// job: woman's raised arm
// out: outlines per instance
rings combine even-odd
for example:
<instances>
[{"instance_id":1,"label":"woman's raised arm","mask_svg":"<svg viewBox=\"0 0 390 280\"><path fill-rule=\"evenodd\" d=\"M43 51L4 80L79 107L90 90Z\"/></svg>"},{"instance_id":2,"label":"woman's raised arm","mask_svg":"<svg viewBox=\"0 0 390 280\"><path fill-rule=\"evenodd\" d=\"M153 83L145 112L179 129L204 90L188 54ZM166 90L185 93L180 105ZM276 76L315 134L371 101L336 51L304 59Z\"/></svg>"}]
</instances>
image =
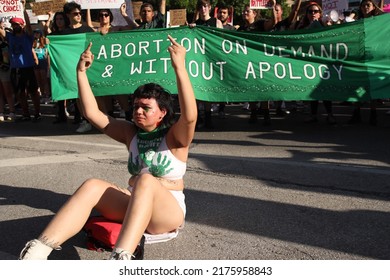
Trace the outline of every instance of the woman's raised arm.
<instances>
[{"instance_id":1,"label":"woman's raised arm","mask_svg":"<svg viewBox=\"0 0 390 280\"><path fill-rule=\"evenodd\" d=\"M185 65L185 61L186 49L178 43L170 36L168 37L172 44L168 48L169 54L170 52L172 66L175 72L178 92L178 96L180 108L180 117L176 124L172 127L172 131L177 148L189 146L194 136L197 117L197 107L194 92Z\"/></svg>"},{"instance_id":2,"label":"woman's raised arm","mask_svg":"<svg viewBox=\"0 0 390 280\"><path fill-rule=\"evenodd\" d=\"M77 66L77 75L78 89L81 107L83 113L85 118L97 128L115 140L128 145L130 139L134 133L133 125L129 122L114 119L103 113L99 108L94 95L90 86L88 78L86 73L93 63L94 57L91 51L92 43L89 44L85 51L82 53Z\"/></svg>"}]
</instances>

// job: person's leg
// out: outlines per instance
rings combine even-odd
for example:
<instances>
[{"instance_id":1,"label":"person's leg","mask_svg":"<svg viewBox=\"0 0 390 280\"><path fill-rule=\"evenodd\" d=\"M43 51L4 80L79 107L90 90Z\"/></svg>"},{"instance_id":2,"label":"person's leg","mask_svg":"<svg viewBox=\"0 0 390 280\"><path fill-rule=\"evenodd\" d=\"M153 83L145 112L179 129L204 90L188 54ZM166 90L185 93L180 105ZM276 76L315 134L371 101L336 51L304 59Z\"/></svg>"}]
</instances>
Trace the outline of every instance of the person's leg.
<instances>
[{"instance_id":1,"label":"person's leg","mask_svg":"<svg viewBox=\"0 0 390 280\"><path fill-rule=\"evenodd\" d=\"M125 114L125 118L127 121L131 121L132 119L132 108L130 104L129 97L127 94L122 94L124 95L117 95L116 97L120 106L123 111L124 109Z\"/></svg>"},{"instance_id":2,"label":"person's leg","mask_svg":"<svg viewBox=\"0 0 390 280\"><path fill-rule=\"evenodd\" d=\"M354 108L351 119L347 122L350 124L362 123L361 122L361 104L360 102L356 102L352 105L354 105Z\"/></svg>"},{"instance_id":3,"label":"person's leg","mask_svg":"<svg viewBox=\"0 0 390 280\"><path fill-rule=\"evenodd\" d=\"M128 191L120 188L108 182L97 179L89 179L83 183L62 207L39 236L38 240L50 248L56 248L76 234L82 229L90 215L93 208L98 209L106 218L118 221L122 221L129 203L130 196ZM48 255L42 257L41 251L37 252L37 247L30 248L28 252L24 254L24 259L33 259L37 257L46 258L51 251L41 245L38 249L44 251L43 253Z\"/></svg>"},{"instance_id":4,"label":"person's leg","mask_svg":"<svg viewBox=\"0 0 390 280\"><path fill-rule=\"evenodd\" d=\"M285 114L285 112L284 112L282 107L283 103L283 101L275 101L276 113L277 116L284 116Z\"/></svg>"},{"instance_id":5,"label":"person's leg","mask_svg":"<svg viewBox=\"0 0 390 280\"><path fill-rule=\"evenodd\" d=\"M10 81L6 82L3 82L2 85L2 92L4 93L6 100L8 104L10 113L15 113L14 102L14 98L13 89L12 85Z\"/></svg>"},{"instance_id":6,"label":"person's leg","mask_svg":"<svg viewBox=\"0 0 390 280\"><path fill-rule=\"evenodd\" d=\"M211 129L215 128L214 127L212 120L212 113L211 109L212 107L212 103L210 102L206 102L205 100L204 104L205 118L205 127Z\"/></svg>"},{"instance_id":7,"label":"person's leg","mask_svg":"<svg viewBox=\"0 0 390 280\"><path fill-rule=\"evenodd\" d=\"M0 122L4 121L5 119L4 112L5 102L4 104L3 88L0 82Z\"/></svg>"},{"instance_id":8,"label":"person's leg","mask_svg":"<svg viewBox=\"0 0 390 280\"><path fill-rule=\"evenodd\" d=\"M55 121L53 122L54 124L66 122L67 120L67 118L65 110L65 100L61 100L57 101L57 110L58 114Z\"/></svg>"},{"instance_id":9,"label":"person's leg","mask_svg":"<svg viewBox=\"0 0 390 280\"><path fill-rule=\"evenodd\" d=\"M315 100L316 101L310 101L310 115L311 115L307 120L306 118L305 122L310 123L317 122L318 120L317 116L318 112L318 107L319 101Z\"/></svg>"},{"instance_id":10,"label":"person's leg","mask_svg":"<svg viewBox=\"0 0 390 280\"><path fill-rule=\"evenodd\" d=\"M269 107L269 101L261 101L260 103L260 107L263 112L263 116L264 120L263 121L263 125L267 126L271 124L270 114Z\"/></svg>"},{"instance_id":11,"label":"person's leg","mask_svg":"<svg viewBox=\"0 0 390 280\"><path fill-rule=\"evenodd\" d=\"M22 121L23 120L31 120L30 113L27 98L27 81L28 77L25 70L24 69L20 69L16 70L15 68L15 72L16 80L18 84L16 86L17 90L16 95L22 109L23 115Z\"/></svg>"},{"instance_id":12,"label":"person's leg","mask_svg":"<svg viewBox=\"0 0 390 280\"><path fill-rule=\"evenodd\" d=\"M370 125L375 126L377 125L377 113L376 109L378 101L379 100L371 100L370 103L370 114L369 121Z\"/></svg>"},{"instance_id":13,"label":"person's leg","mask_svg":"<svg viewBox=\"0 0 390 280\"><path fill-rule=\"evenodd\" d=\"M73 123L76 124L80 124L82 120L81 113L79 109L79 105L78 104L77 99L71 99L70 102L73 102L74 114L74 119Z\"/></svg>"},{"instance_id":14,"label":"person's leg","mask_svg":"<svg viewBox=\"0 0 390 280\"><path fill-rule=\"evenodd\" d=\"M80 125L76 131L76 132L80 133L84 133L92 130L92 126L87 119L84 118L84 113L82 110L81 102L78 97L78 99L76 99L76 106L74 107L77 107L80 113L82 121L81 121ZM76 118L76 112L75 114L75 120ZM97 98L97 102L99 99L100 98Z\"/></svg>"},{"instance_id":15,"label":"person's leg","mask_svg":"<svg viewBox=\"0 0 390 280\"><path fill-rule=\"evenodd\" d=\"M218 113L220 118L225 118L225 107L226 103L224 102L220 102L219 104Z\"/></svg>"},{"instance_id":16,"label":"person's leg","mask_svg":"<svg viewBox=\"0 0 390 280\"><path fill-rule=\"evenodd\" d=\"M42 68L38 68L36 69L35 70L35 74L38 86L41 92L42 97L46 103L47 102L50 97L48 89L47 73L46 69Z\"/></svg>"},{"instance_id":17,"label":"person's leg","mask_svg":"<svg viewBox=\"0 0 390 280\"><path fill-rule=\"evenodd\" d=\"M39 120L40 118L40 99L37 80L35 75L33 67L25 69L25 73L27 77L28 84L28 88L27 89L33 103L34 109L34 120Z\"/></svg>"},{"instance_id":18,"label":"person's leg","mask_svg":"<svg viewBox=\"0 0 390 280\"><path fill-rule=\"evenodd\" d=\"M328 124L336 124L336 121L333 115L332 101L326 100L324 100L323 103L324 106L327 114L327 118L326 119Z\"/></svg>"},{"instance_id":19,"label":"person's leg","mask_svg":"<svg viewBox=\"0 0 390 280\"><path fill-rule=\"evenodd\" d=\"M259 102L249 102L249 106L250 114L249 123L257 123L257 103Z\"/></svg>"},{"instance_id":20,"label":"person's leg","mask_svg":"<svg viewBox=\"0 0 390 280\"><path fill-rule=\"evenodd\" d=\"M4 113L4 109L5 104L4 102L5 100L8 104L9 110L9 114L8 118L4 117L3 115L4 120L13 121L15 120L15 111L14 102L15 100L13 87L11 81L11 73L10 68L8 71L4 71L0 72L0 93L1 97L0 104L0 113Z\"/></svg>"},{"instance_id":21,"label":"person's leg","mask_svg":"<svg viewBox=\"0 0 390 280\"><path fill-rule=\"evenodd\" d=\"M143 174L138 178L135 186L133 189L129 205L123 223L120 235L119 236L115 248L128 251L132 253L136 248L142 236L145 231L151 234L156 234L168 232L176 229L184 222L184 214L177 201L167 188L162 186L160 182L154 177L148 174Z\"/></svg>"}]
</instances>

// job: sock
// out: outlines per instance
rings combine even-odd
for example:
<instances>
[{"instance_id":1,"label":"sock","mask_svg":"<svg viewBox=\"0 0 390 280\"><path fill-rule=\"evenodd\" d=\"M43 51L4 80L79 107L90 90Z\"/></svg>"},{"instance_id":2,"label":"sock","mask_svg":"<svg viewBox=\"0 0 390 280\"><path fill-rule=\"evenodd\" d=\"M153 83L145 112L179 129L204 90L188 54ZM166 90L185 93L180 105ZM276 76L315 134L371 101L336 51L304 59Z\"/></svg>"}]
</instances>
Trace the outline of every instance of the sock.
<instances>
[{"instance_id":1,"label":"sock","mask_svg":"<svg viewBox=\"0 0 390 280\"><path fill-rule=\"evenodd\" d=\"M38 239L34 239L28 242L27 242L23 250L21 251L19 259L22 260L47 260L48 256L52 252L53 248L45 244L39 240Z\"/></svg>"}]
</instances>

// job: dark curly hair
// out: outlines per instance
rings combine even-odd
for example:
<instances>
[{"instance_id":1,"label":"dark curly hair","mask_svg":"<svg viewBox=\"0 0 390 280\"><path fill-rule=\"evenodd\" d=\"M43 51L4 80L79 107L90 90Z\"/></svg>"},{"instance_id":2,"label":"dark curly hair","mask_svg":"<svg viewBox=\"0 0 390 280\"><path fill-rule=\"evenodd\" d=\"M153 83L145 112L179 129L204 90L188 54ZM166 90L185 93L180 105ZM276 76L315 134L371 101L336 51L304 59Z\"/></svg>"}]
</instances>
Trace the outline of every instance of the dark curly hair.
<instances>
[{"instance_id":1,"label":"dark curly hair","mask_svg":"<svg viewBox=\"0 0 390 280\"><path fill-rule=\"evenodd\" d=\"M173 101L170 93L165 89L161 86L155 83L149 83L140 86L136 89L132 95L132 99L133 105L135 99L145 98L149 99L154 98L159 106L160 110L166 110L166 114L163 119L162 122L165 126L170 127L174 122L175 113L173 107Z\"/></svg>"},{"instance_id":2,"label":"dark curly hair","mask_svg":"<svg viewBox=\"0 0 390 280\"><path fill-rule=\"evenodd\" d=\"M64 4L63 8L63 12L66 14L70 14L73 10L77 9L81 11L81 5L73 1L74 2L68 2Z\"/></svg>"}]
</instances>

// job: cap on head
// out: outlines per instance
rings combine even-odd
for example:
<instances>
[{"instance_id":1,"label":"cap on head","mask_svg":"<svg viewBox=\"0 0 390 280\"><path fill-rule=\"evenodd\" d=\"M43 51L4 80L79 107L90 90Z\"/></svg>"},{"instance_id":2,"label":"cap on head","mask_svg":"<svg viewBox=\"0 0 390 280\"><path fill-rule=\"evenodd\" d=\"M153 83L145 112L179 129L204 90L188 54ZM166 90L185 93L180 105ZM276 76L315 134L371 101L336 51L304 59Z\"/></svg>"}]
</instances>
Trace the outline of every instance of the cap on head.
<instances>
[{"instance_id":1,"label":"cap on head","mask_svg":"<svg viewBox=\"0 0 390 280\"><path fill-rule=\"evenodd\" d=\"M23 19L22 18L14 17L15 18L11 18L10 21L11 25L13 23L21 24L19 25L24 25L25 23Z\"/></svg>"}]
</instances>

